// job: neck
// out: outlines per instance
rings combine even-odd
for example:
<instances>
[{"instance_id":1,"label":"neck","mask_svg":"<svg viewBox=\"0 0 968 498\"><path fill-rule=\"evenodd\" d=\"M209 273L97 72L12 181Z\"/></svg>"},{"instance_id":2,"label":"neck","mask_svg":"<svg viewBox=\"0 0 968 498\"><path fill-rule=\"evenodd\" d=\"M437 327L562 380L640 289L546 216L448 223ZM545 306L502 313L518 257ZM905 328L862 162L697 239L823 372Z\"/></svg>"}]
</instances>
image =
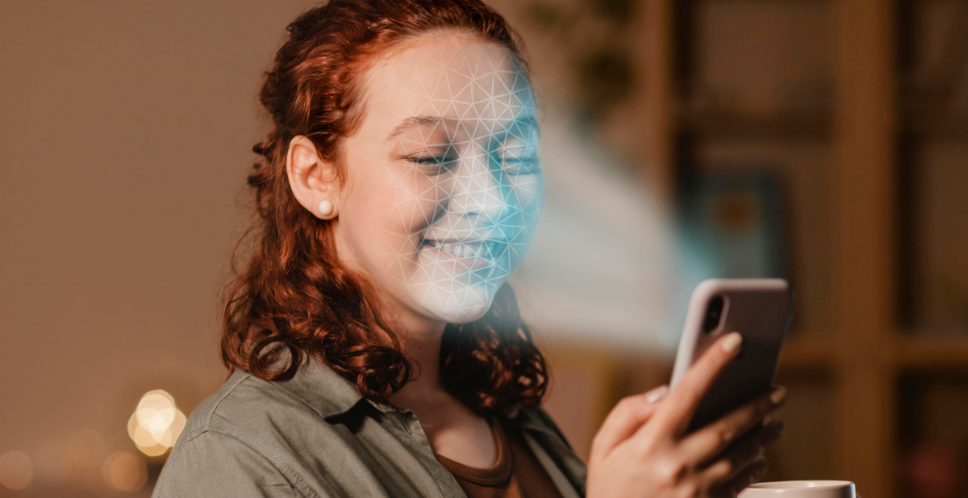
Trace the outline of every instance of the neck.
<instances>
[{"instance_id":1,"label":"neck","mask_svg":"<svg viewBox=\"0 0 968 498\"><path fill-rule=\"evenodd\" d=\"M415 312L389 296L385 296L382 305L387 306L388 316L395 316L394 331L398 336L404 353L414 364L418 376L397 393L390 397L390 401L399 406L406 406L405 399L417 395L424 398L428 393L443 392L439 374L439 364L441 341L447 322L426 317ZM339 217L332 221L334 229L333 233L339 259L359 274L366 274L366 270L354 263L352 244L348 244L341 234L339 227Z\"/></svg>"},{"instance_id":2,"label":"neck","mask_svg":"<svg viewBox=\"0 0 968 498\"><path fill-rule=\"evenodd\" d=\"M410 409L418 404L441 394L444 390L440 375L440 356L441 344L446 322L435 320L429 320L423 317L410 316L397 322L397 330L403 351L414 365L416 377L390 398L391 402L402 408Z\"/></svg>"}]
</instances>

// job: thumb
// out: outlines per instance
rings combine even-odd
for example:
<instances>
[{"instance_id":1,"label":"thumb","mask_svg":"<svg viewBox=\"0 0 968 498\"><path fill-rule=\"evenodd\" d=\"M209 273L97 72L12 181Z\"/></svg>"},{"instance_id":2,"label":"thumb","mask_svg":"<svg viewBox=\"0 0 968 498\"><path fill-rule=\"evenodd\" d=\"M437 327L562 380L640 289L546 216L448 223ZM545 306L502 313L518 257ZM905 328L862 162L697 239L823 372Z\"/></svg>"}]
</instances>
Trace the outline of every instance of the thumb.
<instances>
[{"instance_id":1,"label":"thumb","mask_svg":"<svg viewBox=\"0 0 968 498\"><path fill-rule=\"evenodd\" d=\"M633 395L622 399L612 410L606 418L593 440L589 461L604 457L616 446L633 435L638 429L650 419L659 403L668 391L668 387L663 385L643 394Z\"/></svg>"}]
</instances>

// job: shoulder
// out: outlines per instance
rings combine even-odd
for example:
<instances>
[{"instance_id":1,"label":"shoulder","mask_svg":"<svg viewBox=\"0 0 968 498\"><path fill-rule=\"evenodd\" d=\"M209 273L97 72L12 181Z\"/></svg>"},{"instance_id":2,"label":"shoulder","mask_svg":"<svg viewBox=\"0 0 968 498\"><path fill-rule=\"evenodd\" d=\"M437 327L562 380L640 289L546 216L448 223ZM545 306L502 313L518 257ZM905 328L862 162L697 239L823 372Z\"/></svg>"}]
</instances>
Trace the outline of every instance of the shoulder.
<instances>
[{"instance_id":1,"label":"shoulder","mask_svg":"<svg viewBox=\"0 0 968 498\"><path fill-rule=\"evenodd\" d=\"M291 477L257 448L246 442L225 433L209 430L197 434L190 440L179 441L162 470L153 494L153 498L186 497L256 497L299 497Z\"/></svg>"},{"instance_id":2,"label":"shoulder","mask_svg":"<svg viewBox=\"0 0 968 498\"><path fill-rule=\"evenodd\" d=\"M272 382L261 379L243 371L236 371L217 392L204 401L191 413L179 441L186 443L208 432L217 432L245 441L265 434L267 430L279 430L275 423L282 419L312 419L319 415L306 402Z\"/></svg>"},{"instance_id":3,"label":"shoulder","mask_svg":"<svg viewBox=\"0 0 968 498\"><path fill-rule=\"evenodd\" d=\"M184 496L302 496L295 490L304 490L306 485L300 476L303 472L290 454L298 445L300 435L308 431L334 430L321 420L315 410L299 398L272 382L263 380L243 371L236 371L219 390L193 410L160 476L155 497Z\"/></svg>"}]
</instances>

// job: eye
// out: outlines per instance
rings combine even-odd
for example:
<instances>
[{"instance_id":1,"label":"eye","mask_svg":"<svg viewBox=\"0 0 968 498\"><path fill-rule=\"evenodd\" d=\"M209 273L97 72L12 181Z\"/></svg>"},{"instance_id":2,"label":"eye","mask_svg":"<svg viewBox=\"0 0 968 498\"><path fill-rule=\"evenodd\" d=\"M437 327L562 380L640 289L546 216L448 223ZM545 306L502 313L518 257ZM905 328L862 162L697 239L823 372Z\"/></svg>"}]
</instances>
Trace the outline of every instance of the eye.
<instances>
[{"instance_id":1,"label":"eye","mask_svg":"<svg viewBox=\"0 0 968 498\"><path fill-rule=\"evenodd\" d=\"M413 163L431 166L436 166L448 164L456 160L457 159L445 156L409 156L405 159Z\"/></svg>"},{"instance_id":2,"label":"eye","mask_svg":"<svg viewBox=\"0 0 968 498\"><path fill-rule=\"evenodd\" d=\"M496 149L496 158L501 164L503 169L509 174L515 175L524 174L536 174L540 169L540 163L536 144L529 141L524 141L515 137L510 137Z\"/></svg>"},{"instance_id":3,"label":"eye","mask_svg":"<svg viewBox=\"0 0 968 498\"><path fill-rule=\"evenodd\" d=\"M440 156L436 155L426 156L407 156L405 159L409 162L417 165L418 169L429 175L434 176L449 172L453 166L457 164L457 158L449 156Z\"/></svg>"},{"instance_id":4,"label":"eye","mask_svg":"<svg viewBox=\"0 0 968 498\"><path fill-rule=\"evenodd\" d=\"M420 150L404 156L403 159L433 174L439 174L449 169L458 159L457 153L452 146Z\"/></svg>"}]
</instances>

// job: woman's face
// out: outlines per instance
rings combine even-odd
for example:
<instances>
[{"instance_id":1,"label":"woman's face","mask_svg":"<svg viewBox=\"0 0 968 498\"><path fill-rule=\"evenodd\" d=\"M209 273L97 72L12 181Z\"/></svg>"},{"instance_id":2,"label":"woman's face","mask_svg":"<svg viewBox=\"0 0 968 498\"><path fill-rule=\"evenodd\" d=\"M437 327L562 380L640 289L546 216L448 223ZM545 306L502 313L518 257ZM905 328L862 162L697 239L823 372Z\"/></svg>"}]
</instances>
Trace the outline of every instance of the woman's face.
<instances>
[{"instance_id":1,"label":"woman's face","mask_svg":"<svg viewBox=\"0 0 968 498\"><path fill-rule=\"evenodd\" d=\"M399 46L366 73L364 84L364 117L358 133L343 142L346 177L335 227L340 258L369 275L391 303L430 319L459 323L475 320L487 311L497 291L519 263L530 244L542 207L543 183L538 154L538 130L534 96L525 71L507 49L473 36L455 33L423 36Z\"/></svg>"}]
</instances>

